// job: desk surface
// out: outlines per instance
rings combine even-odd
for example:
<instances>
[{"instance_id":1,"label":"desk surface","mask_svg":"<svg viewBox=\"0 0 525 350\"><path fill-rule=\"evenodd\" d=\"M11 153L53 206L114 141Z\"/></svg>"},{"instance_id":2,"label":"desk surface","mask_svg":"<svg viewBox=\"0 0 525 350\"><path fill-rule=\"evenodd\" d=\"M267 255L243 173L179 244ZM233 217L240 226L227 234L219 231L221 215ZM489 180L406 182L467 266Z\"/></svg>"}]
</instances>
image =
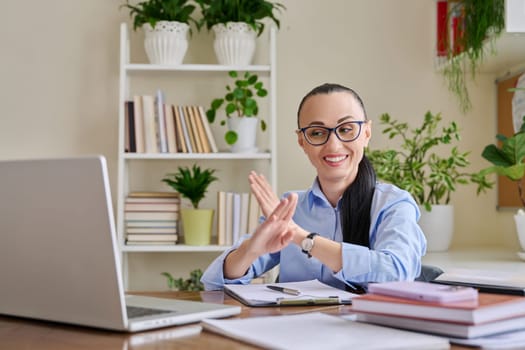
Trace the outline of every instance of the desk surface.
<instances>
[{"instance_id":1,"label":"desk surface","mask_svg":"<svg viewBox=\"0 0 525 350\"><path fill-rule=\"evenodd\" d=\"M219 349L257 349L256 347L204 331L198 335L180 338L170 339L170 333L175 327L133 334L120 333L53 323L0 316L0 343L4 349L30 349L34 348L59 350L72 349L106 349L110 350L145 349L204 349L208 348ZM341 306L307 307L285 307L251 308L243 306L240 318L298 313L313 311L320 311L332 314L347 314L351 312L351 307L346 305ZM134 293L160 297L202 301L225 304L239 305L239 303L222 292L152 292L148 293ZM470 349L453 345L451 349Z\"/></svg>"}]
</instances>

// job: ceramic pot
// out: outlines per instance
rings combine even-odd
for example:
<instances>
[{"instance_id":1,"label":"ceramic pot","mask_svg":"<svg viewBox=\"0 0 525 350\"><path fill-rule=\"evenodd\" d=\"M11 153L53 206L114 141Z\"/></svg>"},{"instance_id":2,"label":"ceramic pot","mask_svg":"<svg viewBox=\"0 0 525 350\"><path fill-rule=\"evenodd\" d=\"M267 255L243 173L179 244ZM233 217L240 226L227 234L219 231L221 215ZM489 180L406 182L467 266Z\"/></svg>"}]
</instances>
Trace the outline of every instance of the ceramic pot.
<instances>
[{"instance_id":1,"label":"ceramic pot","mask_svg":"<svg viewBox=\"0 0 525 350\"><path fill-rule=\"evenodd\" d=\"M432 209L429 213L424 207L420 206L421 216L419 222L419 224L424 233L427 240L427 252L439 252L446 251L449 249L452 239L454 228L454 209L452 205L432 205Z\"/></svg>"},{"instance_id":2,"label":"ceramic pot","mask_svg":"<svg viewBox=\"0 0 525 350\"><path fill-rule=\"evenodd\" d=\"M522 252L525 252L525 215L514 215L514 218L516 226L517 233Z\"/></svg>"},{"instance_id":3,"label":"ceramic pot","mask_svg":"<svg viewBox=\"0 0 525 350\"><path fill-rule=\"evenodd\" d=\"M151 64L158 64L177 65L181 64L188 48L188 42L187 35L189 27L186 23L171 21L160 21L156 23L155 28L152 28L148 22L142 26L145 33L145 38L144 45L146 53Z\"/></svg>"},{"instance_id":4,"label":"ceramic pot","mask_svg":"<svg viewBox=\"0 0 525 350\"><path fill-rule=\"evenodd\" d=\"M222 65L243 66L250 65L253 59L256 45L256 33L250 26L243 22L228 22L226 25L222 23L217 24L211 27L215 33L214 48L218 63Z\"/></svg>"},{"instance_id":5,"label":"ceramic pot","mask_svg":"<svg viewBox=\"0 0 525 350\"><path fill-rule=\"evenodd\" d=\"M182 225L184 237L184 241L186 245L193 245L198 246L205 245L209 245L211 241L211 234L214 211L213 209L181 209L181 213Z\"/></svg>"},{"instance_id":6,"label":"ceramic pot","mask_svg":"<svg viewBox=\"0 0 525 350\"><path fill-rule=\"evenodd\" d=\"M258 118L252 117L230 117L227 121L228 129L237 132L238 137L237 141L231 147L231 152L236 153L257 152L256 141L258 122L259 122Z\"/></svg>"}]
</instances>

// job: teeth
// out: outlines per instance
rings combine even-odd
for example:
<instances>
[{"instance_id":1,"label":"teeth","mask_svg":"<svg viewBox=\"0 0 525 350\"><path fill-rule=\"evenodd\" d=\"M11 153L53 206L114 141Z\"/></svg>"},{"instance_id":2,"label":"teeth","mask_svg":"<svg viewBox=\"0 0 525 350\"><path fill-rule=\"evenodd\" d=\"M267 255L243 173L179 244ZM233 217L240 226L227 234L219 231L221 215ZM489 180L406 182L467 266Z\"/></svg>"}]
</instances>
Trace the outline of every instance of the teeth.
<instances>
[{"instance_id":1,"label":"teeth","mask_svg":"<svg viewBox=\"0 0 525 350\"><path fill-rule=\"evenodd\" d=\"M339 156L335 157L325 157L326 160L332 162L338 162L343 160L347 157L345 156Z\"/></svg>"}]
</instances>

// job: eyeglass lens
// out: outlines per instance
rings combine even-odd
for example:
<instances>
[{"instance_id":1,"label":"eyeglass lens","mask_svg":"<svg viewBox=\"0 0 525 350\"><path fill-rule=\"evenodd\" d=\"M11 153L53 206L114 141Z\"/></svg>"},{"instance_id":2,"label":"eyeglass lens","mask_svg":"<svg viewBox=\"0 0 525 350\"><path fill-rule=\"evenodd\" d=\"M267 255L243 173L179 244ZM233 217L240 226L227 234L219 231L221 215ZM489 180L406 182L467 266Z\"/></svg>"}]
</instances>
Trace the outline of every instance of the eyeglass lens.
<instances>
[{"instance_id":1,"label":"eyeglass lens","mask_svg":"<svg viewBox=\"0 0 525 350\"><path fill-rule=\"evenodd\" d=\"M308 142L314 145L319 145L323 144L327 142L332 131L334 131L340 141L349 142L355 140L359 136L361 129L361 122L348 122L340 125L334 128L329 128L321 126L312 126L304 128L303 132Z\"/></svg>"}]
</instances>

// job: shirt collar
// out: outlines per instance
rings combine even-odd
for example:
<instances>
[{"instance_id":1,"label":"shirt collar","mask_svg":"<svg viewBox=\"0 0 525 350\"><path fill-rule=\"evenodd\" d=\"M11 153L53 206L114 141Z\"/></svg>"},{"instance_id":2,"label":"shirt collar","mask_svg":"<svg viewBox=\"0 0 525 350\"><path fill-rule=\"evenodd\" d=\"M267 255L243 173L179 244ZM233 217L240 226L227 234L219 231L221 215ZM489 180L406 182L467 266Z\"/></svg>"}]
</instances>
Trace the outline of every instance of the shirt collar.
<instances>
[{"instance_id":1,"label":"shirt collar","mask_svg":"<svg viewBox=\"0 0 525 350\"><path fill-rule=\"evenodd\" d=\"M308 201L309 209L311 210L315 203L318 205L325 207L329 207L332 208L332 206L331 205L322 191L319 184L318 177L316 177L309 191L308 196ZM337 207L339 207L340 203L340 201L338 201L338 203Z\"/></svg>"}]
</instances>

